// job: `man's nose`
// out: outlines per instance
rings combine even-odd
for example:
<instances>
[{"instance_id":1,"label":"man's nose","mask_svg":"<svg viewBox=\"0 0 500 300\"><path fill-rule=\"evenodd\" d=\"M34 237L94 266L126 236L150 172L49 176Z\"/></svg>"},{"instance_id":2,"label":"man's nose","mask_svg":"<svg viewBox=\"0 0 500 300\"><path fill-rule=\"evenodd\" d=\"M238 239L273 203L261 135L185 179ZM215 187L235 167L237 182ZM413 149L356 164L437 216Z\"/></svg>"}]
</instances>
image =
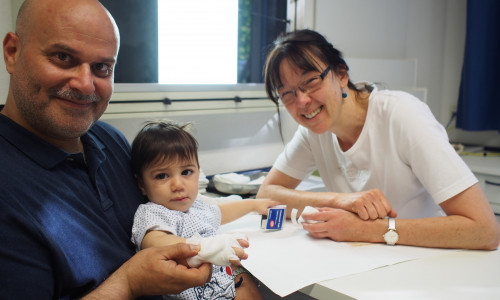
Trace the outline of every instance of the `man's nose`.
<instances>
[{"instance_id":1,"label":"man's nose","mask_svg":"<svg viewBox=\"0 0 500 300\"><path fill-rule=\"evenodd\" d=\"M91 94L95 92L94 77L90 64L85 63L78 66L74 68L74 73L70 81L70 87L81 92L82 94L87 95Z\"/></svg>"}]
</instances>

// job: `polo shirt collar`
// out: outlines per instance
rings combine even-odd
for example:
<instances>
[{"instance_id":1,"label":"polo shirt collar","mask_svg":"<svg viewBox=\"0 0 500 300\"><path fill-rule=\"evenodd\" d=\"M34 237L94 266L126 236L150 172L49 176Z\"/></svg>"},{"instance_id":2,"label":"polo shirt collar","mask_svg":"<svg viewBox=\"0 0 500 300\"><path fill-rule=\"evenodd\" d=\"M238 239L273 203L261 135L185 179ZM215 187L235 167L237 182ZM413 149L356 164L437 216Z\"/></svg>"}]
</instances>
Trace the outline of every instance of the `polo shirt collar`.
<instances>
[{"instance_id":1,"label":"polo shirt collar","mask_svg":"<svg viewBox=\"0 0 500 300\"><path fill-rule=\"evenodd\" d=\"M50 144L32 133L13 121L5 115L0 114L0 135L4 138L11 144L28 157L46 169L51 169L53 168L73 155ZM89 146L101 149L105 146L87 133L81 138L85 149L87 150Z\"/></svg>"}]
</instances>

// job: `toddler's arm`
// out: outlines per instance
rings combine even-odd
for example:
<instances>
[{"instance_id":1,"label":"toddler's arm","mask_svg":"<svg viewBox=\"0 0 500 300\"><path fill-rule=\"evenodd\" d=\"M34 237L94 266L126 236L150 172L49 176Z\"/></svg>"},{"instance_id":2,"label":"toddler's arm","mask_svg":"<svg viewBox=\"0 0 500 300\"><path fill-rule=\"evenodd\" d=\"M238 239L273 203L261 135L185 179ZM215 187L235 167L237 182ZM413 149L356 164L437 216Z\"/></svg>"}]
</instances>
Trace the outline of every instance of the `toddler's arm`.
<instances>
[{"instance_id":1,"label":"toddler's arm","mask_svg":"<svg viewBox=\"0 0 500 300\"><path fill-rule=\"evenodd\" d=\"M221 211L221 224L225 224L235 220L251 212L256 212L260 214L267 215L267 211L269 207L281 204L279 202L268 199L244 199L231 202L223 203L218 205Z\"/></svg>"},{"instance_id":2,"label":"toddler's arm","mask_svg":"<svg viewBox=\"0 0 500 300\"><path fill-rule=\"evenodd\" d=\"M141 249L152 247L158 247L170 245L178 243L184 243L200 245L200 250L197 255L186 260L177 262L189 267L196 267L206 262L218 265L226 265L239 266L239 259L246 259L247 255L243 250L249 246L246 236L236 234L224 234L203 238L197 233L190 238L186 239L164 231L152 230L147 233L144 237L141 245Z\"/></svg>"},{"instance_id":3,"label":"toddler's arm","mask_svg":"<svg viewBox=\"0 0 500 300\"><path fill-rule=\"evenodd\" d=\"M179 243L186 243L186 239L175 235L169 232L157 230L152 230L147 232L144 237L141 244L141 249L152 247L157 247L166 246Z\"/></svg>"}]
</instances>

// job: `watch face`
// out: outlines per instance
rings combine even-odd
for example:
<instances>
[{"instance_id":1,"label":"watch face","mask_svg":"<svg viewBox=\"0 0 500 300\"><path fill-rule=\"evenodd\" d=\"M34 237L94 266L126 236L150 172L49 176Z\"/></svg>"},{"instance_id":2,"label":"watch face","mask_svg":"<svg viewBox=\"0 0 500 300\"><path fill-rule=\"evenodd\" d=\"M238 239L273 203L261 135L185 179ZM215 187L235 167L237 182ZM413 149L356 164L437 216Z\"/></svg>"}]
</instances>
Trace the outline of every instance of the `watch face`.
<instances>
[{"instance_id":1,"label":"watch face","mask_svg":"<svg viewBox=\"0 0 500 300\"><path fill-rule=\"evenodd\" d=\"M384 238L387 244L393 245L397 242L399 237L397 232L393 230L390 230L384 234Z\"/></svg>"}]
</instances>

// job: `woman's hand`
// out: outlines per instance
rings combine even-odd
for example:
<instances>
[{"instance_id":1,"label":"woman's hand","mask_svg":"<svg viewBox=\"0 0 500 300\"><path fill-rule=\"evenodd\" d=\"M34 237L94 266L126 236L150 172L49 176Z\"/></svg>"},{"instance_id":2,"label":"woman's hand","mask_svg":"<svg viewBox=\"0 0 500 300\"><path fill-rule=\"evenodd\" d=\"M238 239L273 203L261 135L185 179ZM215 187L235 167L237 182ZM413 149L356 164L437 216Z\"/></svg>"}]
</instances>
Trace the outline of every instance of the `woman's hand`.
<instances>
[{"instance_id":1,"label":"woman's hand","mask_svg":"<svg viewBox=\"0 0 500 300\"><path fill-rule=\"evenodd\" d=\"M377 189L374 189L355 193L341 193L337 194L336 207L355 213L363 220L383 218L387 216L396 217L397 213L393 211L391 206L381 190Z\"/></svg>"},{"instance_id":2,"label":"woman's hand","mask_svg":"<svg viewBox=\"0 0 500 300\"><path fill-rule=\"evenodd\" d=\"M305 213L301 215L306 222L303 223L303 228L316 238L329 238L335 241L366 241L362 236L363 230L362 226L366 226L366 222L374 222L362 220L357 214L341 209L325 207L326 208L318 208L318 212L309 213ZM319 221L319 223L309 223L306 221Z\"/></svg>"}]
</instances>

